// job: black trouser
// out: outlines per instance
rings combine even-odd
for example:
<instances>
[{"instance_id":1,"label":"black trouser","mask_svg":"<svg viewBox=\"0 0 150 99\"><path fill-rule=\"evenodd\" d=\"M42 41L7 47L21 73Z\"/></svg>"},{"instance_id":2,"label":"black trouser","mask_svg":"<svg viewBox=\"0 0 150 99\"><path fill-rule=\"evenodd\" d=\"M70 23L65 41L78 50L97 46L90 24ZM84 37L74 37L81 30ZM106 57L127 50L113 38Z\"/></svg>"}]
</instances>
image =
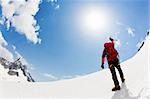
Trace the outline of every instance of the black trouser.
<instances>
[{"instance_id":1,"label":"black trouser","mask_svg":"<svg viewBox=\"0 0 150 99\"><path fill-rule=\"evenodd\" d=\"M124 76L122 70L120 66L119 59L114 59L116 60L110 61L108 62L110 71L111 71L113 82L114 80L114 84L115 86L119 85L119 84L116 73L115 68L116 67L119 72L121 80L123 81L124 80Z\"/></svg>"}]
</instances>

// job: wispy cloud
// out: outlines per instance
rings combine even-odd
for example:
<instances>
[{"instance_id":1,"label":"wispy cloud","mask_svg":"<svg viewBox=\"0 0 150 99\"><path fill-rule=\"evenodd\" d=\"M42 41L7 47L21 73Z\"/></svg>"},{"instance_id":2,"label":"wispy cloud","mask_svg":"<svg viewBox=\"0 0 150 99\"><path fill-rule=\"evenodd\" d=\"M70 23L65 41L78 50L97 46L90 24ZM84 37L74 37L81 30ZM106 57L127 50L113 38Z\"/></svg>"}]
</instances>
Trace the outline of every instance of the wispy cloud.
<instances>
[{"instance_id":1,"label":"wispy cloud","mask_svg":"<svg viewBox=\"0 0 150 99\"><path fill-rule=\"evenodd\" d=\"M79 75L67 75L60 78L62 79L67 79L76 78L84 75L86 74L83 74Z\"/></svg>"},{"instance_id":2,"label":"wispy cloud","mask_svg":"<svg viewBox=\"0 0 150 99\"><path fill-rule=\"evenodd\" d=\"M57 80L59 79L55 76L51 74L47 73L46 73L41 74L45 77L46 77L51 81Z\"/></svg>"},{"instance_id":3,"label":"wispy cloud","mask_svg":"<svg viewBox=\"0 0 150 99\"><path fill-rule=\"evenodd\" d=\"M115 41L116 47L120 47L121 46L121 42L120 39L118 39Z\"/></svg>"},{"instance_id":4,"label":"wispy cloud","mask_svg":"<svg viewBox=\"0 0 150 99\"><path fill-rule=\"evenodd\" d=\"M129 42L124 43L127 45L129 45Z\"/></svg>"},{"instance_id":5,"label":"wispy cloud","mask_svg":"<svg viewBox=\"0 0 150 99\"><path fill-rule=\"evenodd\" d=\"M135 35L135 29L130 27L128 29L127 27L128 34L132 36L133 38Z\"/></svg>"},{"instance_id":6,"label":"wispy cloud","mask_svg":"<svg viewBox=\"0 0 150 99\"><path fill-rule=\"evenodd\" d=\"M115 23L120 26L124 25L122 22L118 21Z\"/></svg>"},{"instance_id":7,"label":"wispy cloud","mask_svg":"<svg viewBox=\"0 0 150 99\"><path fill-rule=\"evenodd\" d=\"M0 19L0 24L3 25L4 24L4 20L5 20L2 16Z\"/></svg>"},{"instance_id":8,"label":"wispy cloud","mask_svg":"<svg viewBox=\"0 0 150 99\"><path fill-rule=\"evenodd\" d=\"M56 10L60 8L60 5L57 5L55 8Z\"/></svg>"},{"instance_id":9,"label":"wispy cloud","mask_svg":"<svg viewBox=\"0 0 150 99\"><path fill-rule=\"evenodd\" d=\"M144 43L144 39L141 39L136 45L137 48L140 48L143 43Z\"/></svg>"},{"instance_id":10,"label":"wispy cloud","mask_svg":"<svg viewBox=\"0 0 150 99\"><path fill-rule=\"evenodd\" d=\"M31 64L29 64L23 56L18 52L17 53L16 46L14 45L12 45L12 47L14 51L14 53L12 53L12 52L8 50L7 45L8 47L8 44L4 37L3 36L1 30L0 33L0 57L2 57L10 61L14 61L15 56L16 58L20 58L21 61L24 65L31 66Z\"/></svg>"},{"instance_id":11,"label":"wispy cloud","mask_svg":"<svg viewBox=\"0 0 150 99\"><path fill-rule=\"evenodd\" d=\"M47 2L50 2L55 8L55 10L58 10L60 7L59 3L58 5L58 0L47 0Z\"/></svg>"},{"instance_id":12,"label":"wispy cloud","mask_svg":"<svg viewBox=\"0 0 150 99\"><path fill-rule=\"evenodd\" d=\"M126 29L129 35L133 37L135 36L135 29L131 27L130 26L123 23L119 21L116 21L116 25L122 26L122 27Z\"/></svg>"},{"instance_id":13,"label":"wispy cloud","mask_svg":"<svg viewBox=\"0 0 150 99\"><path fill-rule=\"evenodd\" d=\"M8 44L4 37L3 36L1 30L0 33L0 57L6 58L7 60L12 61L14 60L13 54L9 51L6 47Z\"/></svg>"},{"instance_id":14,"label":"wispy cloud","mask_svg":"<svg viewBox=\"0 0 150 99\"><path fill-rule=\"evenodd\" d=\"M121 46L121 42L119 38L120 32L115 32L114 36L115 35L116 36L111 38L114 38L115 44L116 47L120 47Z\"/></svg>"},{"instance_id":15,"label":"wispy cloud","mask_svg":"<svg viewBox=\"0 0 150 99\"><path fill-rule=\"evenodd\" d=\"M10 61L14 61L14 58L12 53L5 47L0 45L0 57L2 57Z\"/></svg>"},{"instance_id":16,"label":"wispy cloud","mask_svg":"<svg viewBox=\"0 0 150 99\"><path fill-rule=\"evenodd\" d=\"M7 46L8 44L4 38L1 31L0 32L0 45Z\"/></svg>"},{"instance_id":17,"label":"wispy cloud","mask_svg":"<svg viewBox=\"0 0 150 99\"><path fill-rule=\"evenodd\" d=\"M13 50L16 50L16 46L14 45L12 45Z\"/></svg>"}]
</instances>

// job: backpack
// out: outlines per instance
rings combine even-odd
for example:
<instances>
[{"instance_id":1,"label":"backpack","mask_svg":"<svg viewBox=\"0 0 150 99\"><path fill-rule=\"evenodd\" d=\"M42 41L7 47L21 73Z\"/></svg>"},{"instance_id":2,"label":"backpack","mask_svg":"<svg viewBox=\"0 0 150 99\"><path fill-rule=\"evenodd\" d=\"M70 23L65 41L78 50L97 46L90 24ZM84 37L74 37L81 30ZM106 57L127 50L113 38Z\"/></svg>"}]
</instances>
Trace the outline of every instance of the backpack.
<instances>
[{"instance_id":1,"label":"backpack","mask_svg":"<svg viewBox=\"0 0 150 99\"><path fill-rule=\"evenodd\" d=\"M114 48L114 43L112 42L108 43L105 43L104 46L105 48L108 61L112 60L117 58L118 54L117 50Z\"/></svg>"}]
</instances>

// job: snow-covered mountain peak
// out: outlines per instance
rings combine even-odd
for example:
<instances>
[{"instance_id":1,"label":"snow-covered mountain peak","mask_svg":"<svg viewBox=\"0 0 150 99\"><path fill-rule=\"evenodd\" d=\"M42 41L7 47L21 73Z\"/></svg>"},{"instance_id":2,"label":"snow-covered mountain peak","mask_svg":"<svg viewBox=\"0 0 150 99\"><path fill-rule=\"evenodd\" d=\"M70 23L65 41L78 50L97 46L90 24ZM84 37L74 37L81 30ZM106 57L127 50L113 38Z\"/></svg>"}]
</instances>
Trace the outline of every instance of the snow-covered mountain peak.
<instances>
[{"instance_id":1,"label":"snow-covered mountain peak","mask_svg":"<svg viewBox=\"0 0 150 99\"><path fill-rule=\"evenodd\" d=\"M22 61L21 63L20 58L13 62L11 62L1 57L0 58L0 81L6 81L21 82L34 82L34 81L27 69L27 66L22 64Z\"/></svg>"}]
</instances>

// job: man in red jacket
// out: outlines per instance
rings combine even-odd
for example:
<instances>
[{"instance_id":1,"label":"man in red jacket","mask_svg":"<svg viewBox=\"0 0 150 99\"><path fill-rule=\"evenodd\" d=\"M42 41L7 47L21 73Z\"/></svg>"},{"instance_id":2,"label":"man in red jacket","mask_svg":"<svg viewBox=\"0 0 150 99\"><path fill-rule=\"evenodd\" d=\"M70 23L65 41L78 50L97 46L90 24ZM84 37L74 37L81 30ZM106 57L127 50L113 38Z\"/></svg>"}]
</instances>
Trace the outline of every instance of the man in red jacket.
<instances>
[{"instance_id":1,"label":"man in red jacket","mask_svg":"<svg viewBox=\"0 0 150 99\"><path fill-rule=\"evenodd\" d=\"M124 76L122 70L120 66L119 60L118 56L119 58L119 55L117 51L114 46L114 40L111 38L109 38L111 42L106 43L104 44L104 48L102 56L102 66L101 64L102 69L104 69L104 65L105 57L107 57L107 59L110 71L111 71L112 77L112 78L114 82L115 87L111 90L113 91L120 90L120 88L116 73L115 68L116 67L119 72L122 83L125 81Z\"/></svg>"}]
</instances>

